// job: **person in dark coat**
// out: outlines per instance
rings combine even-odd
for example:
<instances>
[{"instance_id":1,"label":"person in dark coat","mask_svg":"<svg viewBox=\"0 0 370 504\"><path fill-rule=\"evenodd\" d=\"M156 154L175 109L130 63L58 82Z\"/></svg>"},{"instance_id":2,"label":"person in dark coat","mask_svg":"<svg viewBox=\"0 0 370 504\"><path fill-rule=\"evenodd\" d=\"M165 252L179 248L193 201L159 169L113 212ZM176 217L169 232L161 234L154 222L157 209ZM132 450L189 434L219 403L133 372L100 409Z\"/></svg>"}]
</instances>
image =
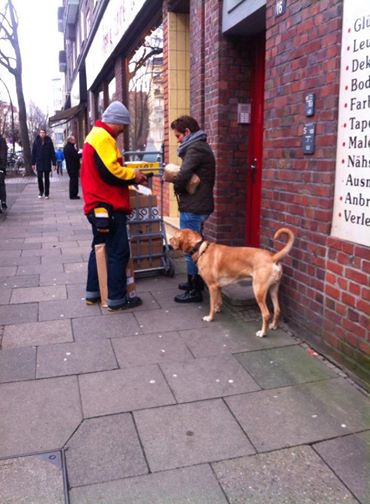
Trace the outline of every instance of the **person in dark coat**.
<instances>
[{"instance_id":1,"label":"person in dark coat","mask_svg":"<svg viewBox=\"0 0 370 504\"><path fill-rule=\"evenodd\" d=\"M72 135L67 138L67 142L63 149L67 172L70 178L69 185L69 195L70 199L81 199L78 195L79 185L79 175L81 154L78 153L76 149L76 138Z\"/></svg>"},{"instance_id":2,"label":"person in dark coat","mask_svg":"<svg viewBox=\"0 0 370 504\"><path fill-rule=\"evenodd\" d=\"M5 181L7 162L8 147L5 139L0 133L0 206L0 213L7 209L6 198L6 190Z\"/></svg>"},{"instance_id":3,"label":"person in dark coat","mask_svg":"<svg viewBox=\"0 0 370 504\"><path fill-rule=\"evenodd\" d=\"M37 173L39 193L39 198L41 198L45 195L45 199L49 199L50 177L52 166L55 172L56 168L56 161L54 145L50 137L46 133L46 129L40 128L39 132L33 144L32 153L32 168L35 173Z\"/></svg>"},{"instance_id":4,"label":"person in dark coat","mask_svg":"<svg viewBox=\"0 0 370 504\"><path fill-rule=\"evenodd\" d=\"M207 135L199 126L198 122L192 116L181 116L170 124L179 145L177 152L178 156L183 160L179 172L174 180L174 190L177 197L180 214L180 229L188 228L201 233L205 222L214 209L213 189L215 181L215 158L211 148L207 142ZM178 285L185 293L175 296L175 302L182 303L198 302L202 301L202 294L203 282L194 263L190 254L185 256L188 278L188 282ZM187 189L188 184L194 173L201 179L194 193L190 194Z\"/></svg>"}]
</instances>

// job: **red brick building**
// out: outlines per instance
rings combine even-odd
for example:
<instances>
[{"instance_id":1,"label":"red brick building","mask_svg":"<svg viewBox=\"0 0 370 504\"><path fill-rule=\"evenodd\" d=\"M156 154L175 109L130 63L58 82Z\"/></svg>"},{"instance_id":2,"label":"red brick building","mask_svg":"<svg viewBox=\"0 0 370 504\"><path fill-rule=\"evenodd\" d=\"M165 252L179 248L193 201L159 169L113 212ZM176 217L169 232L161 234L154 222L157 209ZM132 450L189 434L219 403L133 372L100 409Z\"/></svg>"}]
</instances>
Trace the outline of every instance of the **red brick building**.
<instances>
[{"instance_id":1,"label":"red brick building","mask_svg":"<svg viewBox=\"0 0 370 504\"><path fill-rule=\"evenodd\" d=\"M274 233L279 227L290 227L296 234L295 246L284 261L285 269L281 291L282 312L292 327L314 347L356 374L361 381L370 382L370 142L370 123L367 118L370 106L370 73L366 68L370 53L370 6L360 0L152 0L99 1L87 0L81 2L77 16L88 15L90 31L83 41L75 68L67 72L75 91L77 74L81 97L88 95L88 100L71 103L79 113L79 131L84 135L94 119L113 97L130 102L130 63L148 34L163 33L162 60L163 71L156 92L163 102L163 137L166 161L176 162L175 141L168 125L178 115L189 113L197 118L206 131L217 160L217 171L215 191L216 210L207 223L206 232L209 238L226 244L260 246L272 249L280 245L272 242ZM170 215L176 216L176 203L168 192L166 207ZM118 9L116 18L111 14L114 6ZM76 30L81 25L75 17ZM67 16L69 2L65 0ZM99 41L106 44L99 49Z\"/></svg>"}]
</instances>

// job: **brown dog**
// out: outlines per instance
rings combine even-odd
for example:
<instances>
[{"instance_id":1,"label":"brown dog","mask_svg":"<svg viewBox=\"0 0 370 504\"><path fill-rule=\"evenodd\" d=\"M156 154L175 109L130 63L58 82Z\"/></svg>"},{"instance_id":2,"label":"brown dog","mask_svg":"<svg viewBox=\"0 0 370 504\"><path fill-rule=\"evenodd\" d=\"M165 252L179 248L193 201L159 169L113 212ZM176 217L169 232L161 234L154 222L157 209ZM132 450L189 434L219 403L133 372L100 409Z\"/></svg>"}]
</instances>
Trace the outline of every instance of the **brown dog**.
<instances>
[{"instance_id":1,"label":"brown dog","mask_svg":"<svg viewBox=\"0 0 370 504\"><path fill-rule=\"evenodd\" d=\"M202 319L206 321L212 321L216 312L220 311L222 303L221 288L232 283L247 277L252 277L253 290L262 315L262 328L255 334L260 337L266 336L270 314L266 302L268 292L270 292L274 310L273 319L269 327L273 330L277 329L280 313L280 308L278 298L278 291L282 273L282 266L279 262L292 248L294 241L294 234L289 228L280 228L274 235L275 240L283 234L288 235L288 241L282 249L274 254L264 249L245 247L232 247L204 241L199 233L189 229L178 230L169 241L175 251L179 249L186 253L191 253L193 260L197 265L199 273L207 285L210 295L210 313Z\"/></svg>"}]
</instances>

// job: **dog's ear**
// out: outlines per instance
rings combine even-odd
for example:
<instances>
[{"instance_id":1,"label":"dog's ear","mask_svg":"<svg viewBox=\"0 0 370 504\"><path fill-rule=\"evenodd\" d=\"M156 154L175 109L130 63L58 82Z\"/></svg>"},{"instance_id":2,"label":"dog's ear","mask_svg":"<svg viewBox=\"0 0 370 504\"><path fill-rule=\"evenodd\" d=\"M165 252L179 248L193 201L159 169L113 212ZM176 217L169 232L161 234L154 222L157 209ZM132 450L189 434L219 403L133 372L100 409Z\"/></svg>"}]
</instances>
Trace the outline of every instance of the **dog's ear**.
<instances>
[{"instance_id":1,"label":"dog's ear","mask_svg":"<svg viewBox=\"0 0 370 504\"><path fill-rule=\"evenodd\" d=\"M178 250L180 248L179 239L178 233L175 234L175 235L170 238L170 243L174 250Z\"/></svg>"}]
</instances>

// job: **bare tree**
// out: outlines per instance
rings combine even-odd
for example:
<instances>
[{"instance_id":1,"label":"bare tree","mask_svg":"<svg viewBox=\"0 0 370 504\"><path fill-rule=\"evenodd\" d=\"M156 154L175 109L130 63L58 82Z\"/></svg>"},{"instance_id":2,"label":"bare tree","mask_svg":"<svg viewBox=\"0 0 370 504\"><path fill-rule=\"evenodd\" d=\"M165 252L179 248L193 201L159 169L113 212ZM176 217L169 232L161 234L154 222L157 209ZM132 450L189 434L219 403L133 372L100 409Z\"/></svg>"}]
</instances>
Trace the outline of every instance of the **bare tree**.
<instances>
[{"instance_id":1,"label":"bare tree","mask_svg":"<svg viewBox=\"0 0 370 504\"><path fill-rule=\"evenodd\" d=\"M32 144L39 131L40 128L46 128L48 123L48 117L35 103L31 101L28 106L27 122L29 137L30 144Z\"/></svg>"},{"instance_id":2,"label":"bare tree","mask_svg":"<svg viewBox=\"0 0 370 504\"><path fill-rule=\"evenodd\" d=\"M11 0L7 0L4 10L0 15L0 64L12 74L15 80L19 119L20 133L21 143L23 148L23 152L26 171L26 175L32 175L30 143L28 133L26 108L23 91L22 76L22 59L19 45L18 32L18 15ZM6 44L11 54L4 52Z\"/></svg>"}]
</instances>

